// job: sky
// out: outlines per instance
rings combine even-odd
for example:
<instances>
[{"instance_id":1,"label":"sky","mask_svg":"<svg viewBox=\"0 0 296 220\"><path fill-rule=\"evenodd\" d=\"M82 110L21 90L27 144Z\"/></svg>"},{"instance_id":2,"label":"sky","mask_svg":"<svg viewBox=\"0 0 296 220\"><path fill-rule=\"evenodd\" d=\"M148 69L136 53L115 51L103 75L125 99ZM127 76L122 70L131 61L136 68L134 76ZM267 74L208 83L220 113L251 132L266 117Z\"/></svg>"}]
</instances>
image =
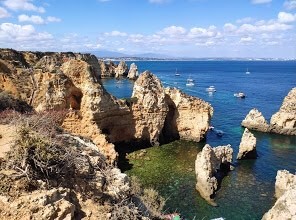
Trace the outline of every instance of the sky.
<instances>
[{"instance_id":1,"label":"sky","mask_svg":"<svg viewBox=\"0 0 296 220\"><path fill-rule=\"evenodd\" d=\"M72 51L76 52L113 51L131 55L149 53L162 54L174 57L242 57L265 58L296 58L296 0L70 0L0 0L0 47L21 50L44 51Z\"/></svg>"}]
</instances>

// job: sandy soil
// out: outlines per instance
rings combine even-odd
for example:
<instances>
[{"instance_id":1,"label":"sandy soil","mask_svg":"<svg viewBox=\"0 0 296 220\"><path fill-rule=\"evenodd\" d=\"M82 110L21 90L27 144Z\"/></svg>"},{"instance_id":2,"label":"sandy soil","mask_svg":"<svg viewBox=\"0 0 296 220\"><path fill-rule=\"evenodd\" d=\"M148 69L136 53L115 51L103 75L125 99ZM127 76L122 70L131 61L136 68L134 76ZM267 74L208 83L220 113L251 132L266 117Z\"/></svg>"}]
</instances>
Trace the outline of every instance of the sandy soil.
<instances>
[{"instance_id":1,"label":"sandy soil","mask_svg":"<svg viewBox=\"0 0 296 220\"><path fill-rule=\"evenodd\" d=\"M12 146L14 140L16 135L16 127L12 125L1 125L0 123L0 157L4 158L5 152L9 151L11 146Z\"/></svg>"}]
</instances>

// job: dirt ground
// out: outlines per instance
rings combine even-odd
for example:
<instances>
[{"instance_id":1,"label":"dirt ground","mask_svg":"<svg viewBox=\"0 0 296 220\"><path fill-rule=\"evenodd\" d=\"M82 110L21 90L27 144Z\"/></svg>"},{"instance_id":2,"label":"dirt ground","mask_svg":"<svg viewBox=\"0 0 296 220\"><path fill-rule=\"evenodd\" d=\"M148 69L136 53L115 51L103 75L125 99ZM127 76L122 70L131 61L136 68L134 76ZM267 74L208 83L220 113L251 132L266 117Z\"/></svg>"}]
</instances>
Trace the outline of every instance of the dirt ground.
<instances>
[{"instance_id":1,"label":"dirt ground","mask_svg":"<svg viewBox=\"0 0 296 220\"><path fill-rule=\"evenodd\" d=\"M0 124L0 158L3 158L6 152L10 150L10 148L12 145L16 135L16 127L12 125L6 125Z\"/></svg>"}]
</instances>

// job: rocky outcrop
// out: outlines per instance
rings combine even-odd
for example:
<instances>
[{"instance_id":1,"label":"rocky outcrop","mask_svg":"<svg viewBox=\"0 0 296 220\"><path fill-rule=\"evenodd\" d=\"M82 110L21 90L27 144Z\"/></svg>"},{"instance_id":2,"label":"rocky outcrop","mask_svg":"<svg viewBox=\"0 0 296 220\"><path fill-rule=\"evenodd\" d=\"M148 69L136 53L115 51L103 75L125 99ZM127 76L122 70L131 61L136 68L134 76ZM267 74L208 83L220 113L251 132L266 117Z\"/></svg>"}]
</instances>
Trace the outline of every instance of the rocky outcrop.
<instances>
[{"instance_id":1,"label":"rocky outcrop","mask_svg":"<svg viewBox=\"0 0 296 220\"><path fill-rule=\"evenodd\" d=\"M115 70L115 77L117 78L125 76L127 76L128 72L128 68L127 64L123 61L120 61L118 65L115 69L114 72Z\"/></svg>"},{"instance_id":2,"label":"rocky outcrop","mask_svg":"<svg viewBox=\"0 0 296 220\"><path fill-rule=\"evenodd\" d=\"M165 119L168 112L168 106L165 99L165 92L163 87L159 79L149 71L144 71L146 72L142 73L135 83L132 95L134 102L131 109L132 111L133 118L135 122L135 138L137 139L141 138L145 140L149 140L152 145L159 145L159 137L164 126Z\"/></svg>"},{"instance_id":3,"label":"rocky outcrop","mask_svg":"<svg viewBox=\"0 0 296 220\"><path fill-rule=\"evenodd\" d=\"M0 89L10 92L12 96L22 100L33 106L37 111L50 110L67 110L68 114L63 123L63 128L71 133L92 139L111 162L116 160L117 154L112 143L116 144L130 142L143 142L153 145L157 145L165 139L173 140L178 138L189 140L199 141L205 136L213 110L209 104L199 99L186 95L178 90L170 89L166 92L159 79L151 73L145 71L135 82L132 98L124 100L119 100L107 93L100 81L100 75L93 63L97 62L92 56L72 53L49 53L17 52L16 59L24 58L18 62L14 62L10 60L0 60ZM118 74L126 74L126 64L122 61L118 69ZM21 63L26 61L28 68L18 68L14 63ZM114 70L113 64L104 66ZM106 73L102 68L101 73L104 77Z\"/></svg>"},{"instance_id":4,"label":"rocky outcrop","mask_svg":"<svg viewBox=\"0 0 296 220\"><path fill-rule=\"evenodd\" d=\"M255 159L257 158L256 143L256 137L246 128L245 128L241 141L239 148L239 153L238 151L237 159Z\"/></svg>"},{"instance_id":5,"label":"rocky outcrop","mask_svg":"<svg viewBox=\"0 0 296 220\"><path fill-rule=\"evenodd\" d=\"M265 214L262 219L265 220L275 220L279 219L283 220L294 219L296 218L296 208L295 210L296 204L296 175L294 175L285 170L279 170L277 173L275 187L276 196L277 200L274 206L266 213Z\"/></svg>"},{"instance_id":6,"label":"rocky outcrop","mask_svg":"<svg viewBox=\"0 0 296 220\"><path fill-rule=\"evenodd\" d=\"M114 63L110 61L109 63L105 63L104 61L100 60L99 63L101 71L101 78L107 78L114 77L115 75L115 69L116 67Z\"/></svg>"},{"instance_id":7,"label":"rocky outcrop","mask_svg":"<svg viewBox=\"0 0 296 220\"><path fill-rule=\"evenodd\" d=\"M220 146L213 148L210 145L206 144L201 152L198 153L195 163L195 170L197 183L196 184L196 188L204 199L212 205L216 205L214 198L216 193L223 178L227 173L230 169L230 165L232 158L233 150L230 145L224 146Z\"/></svg>"},{"instance_id":8,"label":"rocky outcrop","mask_svg":"<svg viewBox=\"0 0 296 220\"><path fill-rule=\"evenodd\" d=\"M242 126L247 128L251 130L256 130L264 132L268 132L270 130L269 127L268 123L264 117L261 112L260 112L255 108L251 110L242 122Z\"/></svg>"},{"instance_id":9,"label":"rocky outcrop","mask_svg":"<svg viewBox=\"0 0 296 220\"><path fill-rule=\"evenodd\" d=\"M165 90L166 96L166 101L168 105L169 109L168 115L167 115L163 132L164 137L168 140L178 138L185 140L190 140L198 142L203 139L209 127L210 120L213 114L213 110L212 106L208 103L198 98L190 96L186 94L175 88L168 88Z\"/></svg>"},{"instance_id":10,"label":"rocky outcrop","mask_svg":"<svg viewBox=\"0 0 296 220\"><path fill-rule=\"evenodd\" d=\"M295 86L288 94L285 98L278 112L274 114L271 118L270 122L270 126L271 132L276 133L290 135L296 135L296 88Z\"/></svg>"},{"instance_id":11,"label":"rocky outcrop","mask_svg":"<svg viewBox=\"0 0 296 220\"><path fill-rule=\"evenodd\" d=\"M130 67L127 77L128 78L132 80L136 80L138 76L138 69L135 63L132 63L130 66Z\"/></svg>"},{"instance_id":12,"label":"rocky outcrop","mask_svg":"<svg viewBox=\"0 0 296 220\"><path fill-rule=\"evenodd\" d=\"M247 128L251 130L257 130L263 132L270 132L279 134L290 135L296 135L296 88L293 88L288 94L285 98L279 111L272 116L269 125L263 116L261 112L256 109L252 109L246 117L242 122L242 126Z\"/></svg>"}]
</instances>

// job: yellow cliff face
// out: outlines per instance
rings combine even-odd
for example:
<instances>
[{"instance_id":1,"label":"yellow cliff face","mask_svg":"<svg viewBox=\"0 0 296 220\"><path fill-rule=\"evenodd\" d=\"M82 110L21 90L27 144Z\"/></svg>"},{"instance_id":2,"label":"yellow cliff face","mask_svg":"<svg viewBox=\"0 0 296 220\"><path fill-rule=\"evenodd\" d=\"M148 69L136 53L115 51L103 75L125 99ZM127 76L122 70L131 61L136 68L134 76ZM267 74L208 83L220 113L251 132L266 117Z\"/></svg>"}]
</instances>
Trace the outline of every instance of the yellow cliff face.
<instances>
[{"instance_id":1,"label":"yellow cliff face","mask_svg":"<svg viewBox=\"0 0 296 220\"><path fill-rule=\"evenodd\" d=\"M154 145L159 145L163 139L167 140L182 139L197 141L202 140L209 126L209 122L214 109L207 103L200 99L189 96L176 89L165 89L158 78L148 71L142 73L136 81L131 100L118 100L106 91L100 81L101 74L106 74L106 70L101 70L102 67L106 68L107 66L90 54L23 52L0 50L0 89L9 91L17 98L24 100L38 111L49 110L70 110L63 124L64 129L75 134L84 136L92 139L111 162L115 162L117 155L113 143L117 143L134 141L138 142L144 141ZM126 66L123 61L119 67L127 73Z\"/></svg>"}]
</instances>

